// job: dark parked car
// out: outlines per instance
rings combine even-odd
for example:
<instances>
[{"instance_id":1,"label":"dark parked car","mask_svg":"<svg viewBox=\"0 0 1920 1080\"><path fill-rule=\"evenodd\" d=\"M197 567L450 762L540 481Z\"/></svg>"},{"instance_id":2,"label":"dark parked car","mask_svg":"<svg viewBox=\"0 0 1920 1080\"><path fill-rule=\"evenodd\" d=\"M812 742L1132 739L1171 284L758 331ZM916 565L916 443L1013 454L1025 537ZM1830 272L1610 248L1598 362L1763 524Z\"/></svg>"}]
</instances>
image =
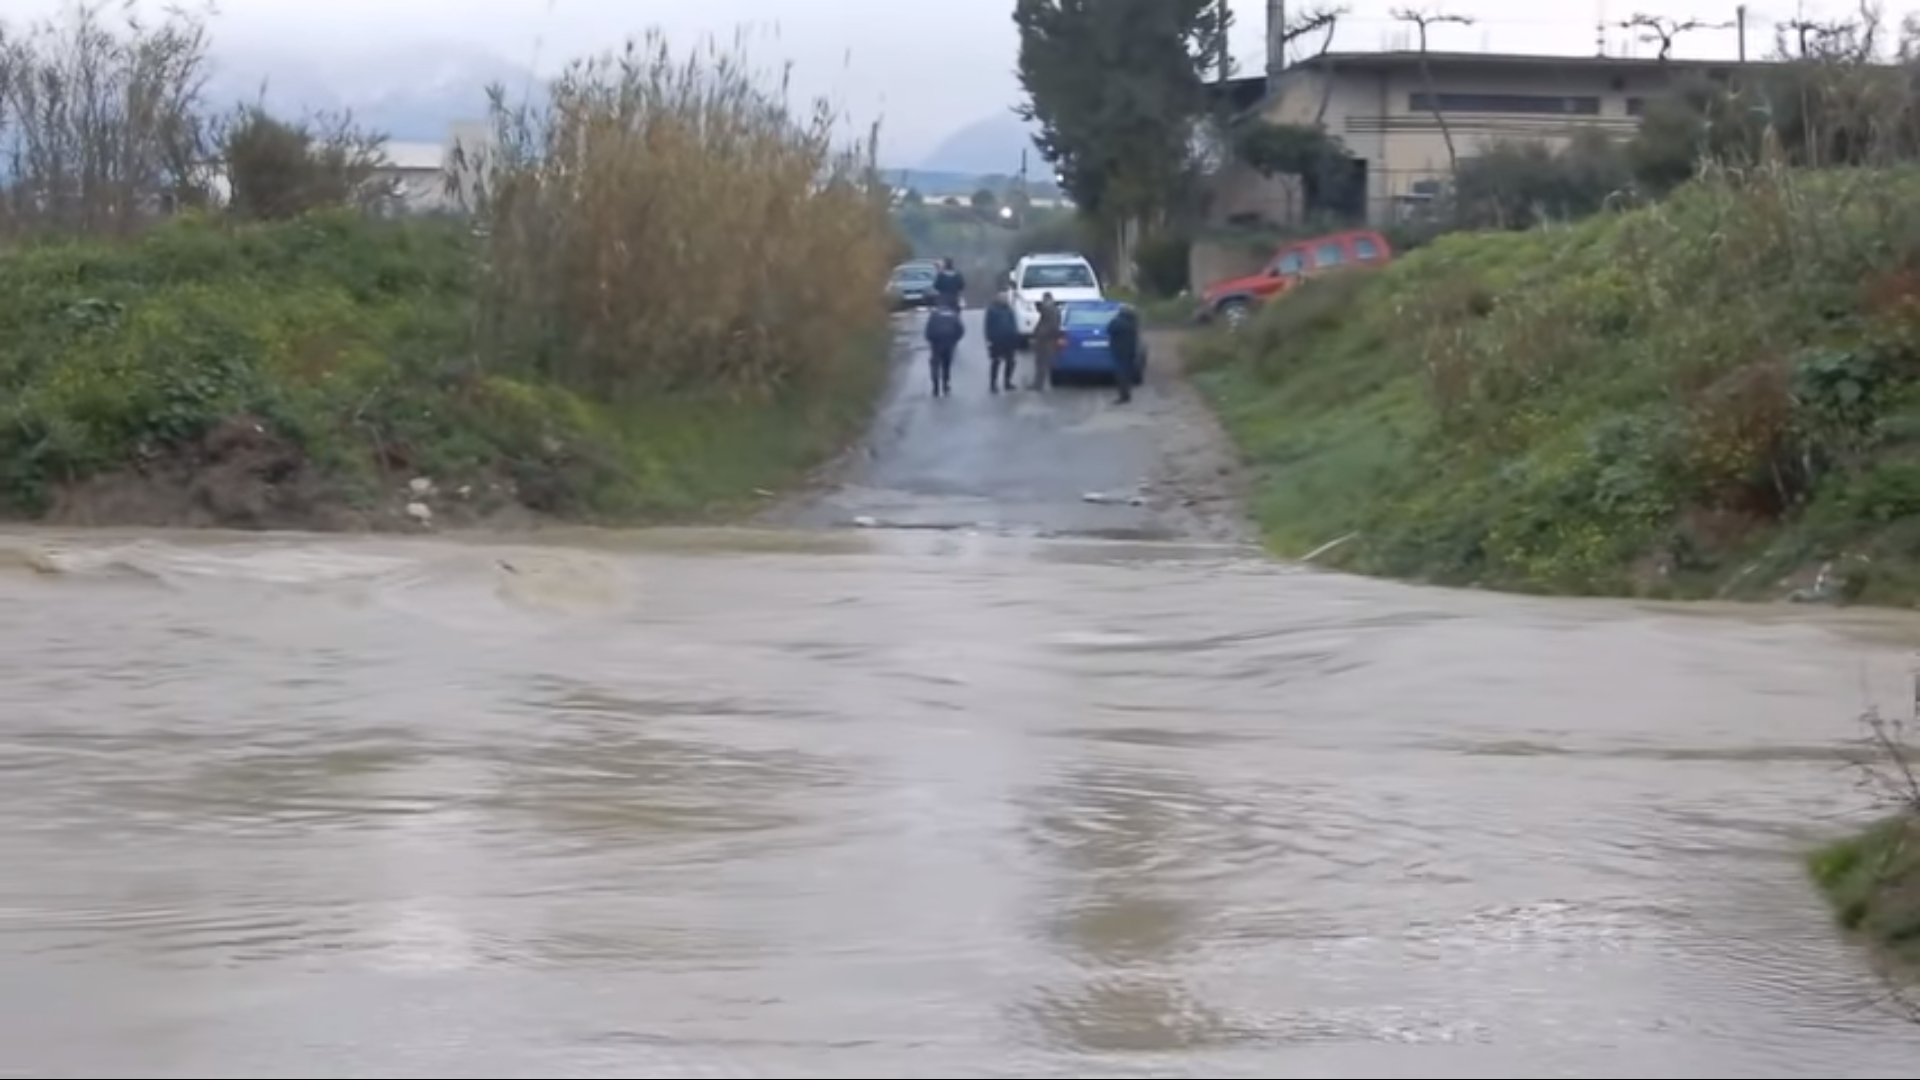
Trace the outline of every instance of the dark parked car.
<instances>
[{"instance_id":1,"label":"dark parked car","mask_svg":"<svg viewBox=\"0 0 1920 1080\"><path fill-rule=\"evenodd\" d=\"M893 310L900 311L923 309L931 306L935 299L934 284L938 268L932 263L904 263L893 271L886 287L886 293Z\"/></svg>"}]
</instances>

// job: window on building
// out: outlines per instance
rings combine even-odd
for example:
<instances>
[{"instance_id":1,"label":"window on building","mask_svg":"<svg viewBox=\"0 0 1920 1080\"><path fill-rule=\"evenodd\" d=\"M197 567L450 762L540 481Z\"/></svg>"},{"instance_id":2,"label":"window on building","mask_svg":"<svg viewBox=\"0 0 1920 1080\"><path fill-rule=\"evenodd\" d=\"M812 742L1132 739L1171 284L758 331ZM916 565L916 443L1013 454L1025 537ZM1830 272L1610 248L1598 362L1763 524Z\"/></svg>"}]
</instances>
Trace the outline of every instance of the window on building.
<instances>
[{"instance_id":1,"label":"window on building","mask_svg":"<svg viewBox=\"0 0 1920 1080\"><path fill-rule=\"evenodd\" d=\"M1634 117L1640 117L1645 114L1646 100L1638 97L1629 97L1625 104L1627 115Z\"/></svg>"},{"instance_id":2,"label":"window on building","mask_svg":"<svg viewBox=\"0 0 1920 1080\"><path fill-rule=\"evenodd\" d=\"M1601 111L1601 102L1598 96L1563 96L1512 94L1444 93L1436 95L1414 93L1409 95L1409 112L1434 112L1437 100L1438 111L1462 113L1503 113L1508 114L1598 116Z\"/></svg>"},{"instance_id":3,"label":"window on building","mask_svg":"<svg viewBox=\"0 0 1920 1080\"><path fill-rule=\"evenodd\" d=\"M1380 256L1379 250L1373 239L1366 237L1357 237L1354 241L1354 252L1357 260L1363 262L1376 261Z\"/></svg>"},{"instance_id":4,"label":"window on building","mask_svg":"<svg viewBox=\"0 0 1920 1080\"><path fill-rule=\"evenodd\" d=\"M1343 264L1345 260L1344 245L1338 241L1334 241L1321 244L1314 249L1315 269L1327 269L1337 267Z\"/></svg>"}]
</instances>

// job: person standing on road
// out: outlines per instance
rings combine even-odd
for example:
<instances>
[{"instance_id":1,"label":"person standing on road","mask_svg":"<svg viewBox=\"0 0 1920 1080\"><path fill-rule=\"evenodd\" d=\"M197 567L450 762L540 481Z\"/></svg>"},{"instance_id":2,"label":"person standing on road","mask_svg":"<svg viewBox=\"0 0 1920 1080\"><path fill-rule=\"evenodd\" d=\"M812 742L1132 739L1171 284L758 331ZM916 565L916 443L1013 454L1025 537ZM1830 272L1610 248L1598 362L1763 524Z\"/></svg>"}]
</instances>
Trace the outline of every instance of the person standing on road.
<instances>
[{"instance_id":1,"label":"person standing on road","mask_svg":"<svg viewBox=\"0 0 1920 1080\"><path fill-rule=\"evenodd\" d=\"M940 397L950 395L951 371L958 345L965 333L963 322L958 309L938 303L928 316L924 332L930 350L929 361L933 396Z\"/></svg>"},{"instance_id":2,"label":"person standing on road","mask_svg":"<svg viewBox=\"0 0 1920 1080\"><path fill-rule=\"evenodd\" d=\"M985 312L985 334L990 360L990 392L997 393L1002 389L1013 392L1015 367L1019 343L1018 321L1005 291L997 294Z\"/></svg>"},{"instance_id":3,"label":"person standing on road","mask_svg":"<svg viewBox=\"0 0 1920 1080\"><path fill-rule=\"evenodd\" d=\"M1051 386L1053 363L1060 347L1063 330L1061 307L1050 291L1044 293L1037 307L1037 321L1032 337L1032 347L1035 369L1030 389L1045 390Z\"/></svg>"},{"instance_id":4,"label":"person standing on road","mask_svg":"<svg viewBox=\"0 0 1920 1080\"><path fill-rule=\"evenodd\" d=\"M961 308L966 284L964 276L957 270L951 256L942 259L940 270L936 274L933 286L939 305L947 307L957 311Z\"/></svg>"},{"instance_id":5,"label":"person standing on road","mask_svg":"<svg viewBox=\"0 0 1920 1080\"><path fill-rule=\"evenodd\" d=\"M1137 314L1131 306L1123 306L1108 323L1107 332L1110 353L1114 366L1114 376L1117 392L1116 403L1124 404L1131 401L1132 389L1139 381L1139 363L1140 331Z\"/></svg>"}]
</instances>

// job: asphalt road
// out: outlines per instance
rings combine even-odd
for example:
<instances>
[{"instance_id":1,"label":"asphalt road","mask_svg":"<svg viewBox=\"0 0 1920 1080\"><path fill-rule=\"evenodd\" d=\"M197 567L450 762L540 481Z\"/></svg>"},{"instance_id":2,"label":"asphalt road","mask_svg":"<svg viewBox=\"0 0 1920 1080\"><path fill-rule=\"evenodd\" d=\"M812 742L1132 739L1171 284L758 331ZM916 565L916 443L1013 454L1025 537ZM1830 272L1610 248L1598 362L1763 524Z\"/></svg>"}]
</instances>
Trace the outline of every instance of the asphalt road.
<instances>
[{"instance_id":1,"label":"asphalt road","mask_svg":"<svg viewBox=\"0 0 1920 1080\"><path fill-rule=\"evenodd\" d=\"M869 441L827 489L785 517L788 524L817 527L960 529L1015 535L1230 541L1241 539L1232 460L1211 418L1179 376L1177 347L1155 339L1146 382L1129 405L1116 404L1111 386L1096 385L991 393L980 312L970 311L954 371L953 395L934 399L928 382L926 346L919 336L923 315L899 316L894 375ZM1015 384L1024 386L1030 374L1030 357L1023 356Z\"/></svg>"}]
</instances>

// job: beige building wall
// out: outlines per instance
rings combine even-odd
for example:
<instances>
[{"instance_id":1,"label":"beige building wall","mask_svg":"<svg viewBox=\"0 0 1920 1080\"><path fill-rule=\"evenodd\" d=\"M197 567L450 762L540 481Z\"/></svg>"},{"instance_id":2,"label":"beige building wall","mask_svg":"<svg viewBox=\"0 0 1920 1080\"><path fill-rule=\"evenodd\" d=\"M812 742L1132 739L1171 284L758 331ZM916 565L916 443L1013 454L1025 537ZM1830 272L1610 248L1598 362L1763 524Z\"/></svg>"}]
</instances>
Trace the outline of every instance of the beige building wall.
<instances>
[{"instance_id":1,"label":"beige building wall","mask_svg":"<svg viewBox=\"0 0 1920 1080\"><path fill-rule=\"evenodd\" d=\"M1242 217L1251 217L1277 224L1291 224L1303 216L1304 208L1297 179L1288 176L1266 177L1236 160L1231 162L1214 177L1208 220L1214 225L1227 225ZM1291 74L1282 93L1263 108L1262 115L1270 123L1312 124L1319 112L1320 93L1324 83L1317 72L1302 70Z\"/></svg>"},{"instance_id":2,"label":"beige building wall","mask_svg":"<svg viewBox=\"0 0 1920 1080\"><path fill-rule=\"evenodd\" d=\"M1432 83L1459 159L1469 159L1497 141L1521 139L1563 143L1580 129L1599 130L1624 137L1634 132L1641 104L1683 77L1710 70L1707 64L1588 58L1466 57L1450 54L1429 60ZM1415 216L1449 176L1447 139L1426 98L1429 83L1413 55L1380 55L1321 59L1291 69L1281 93L1263 107L1263 117L1275 123L1322 123L1368 166L1368 221L1381 225ZM1268 180L1237 164L1218 177L1212 217L1219 224L1248 213L1281 224L1297 221L1302 210L1296 186L1287 178Z\"/></svg>"}]
</instances>

